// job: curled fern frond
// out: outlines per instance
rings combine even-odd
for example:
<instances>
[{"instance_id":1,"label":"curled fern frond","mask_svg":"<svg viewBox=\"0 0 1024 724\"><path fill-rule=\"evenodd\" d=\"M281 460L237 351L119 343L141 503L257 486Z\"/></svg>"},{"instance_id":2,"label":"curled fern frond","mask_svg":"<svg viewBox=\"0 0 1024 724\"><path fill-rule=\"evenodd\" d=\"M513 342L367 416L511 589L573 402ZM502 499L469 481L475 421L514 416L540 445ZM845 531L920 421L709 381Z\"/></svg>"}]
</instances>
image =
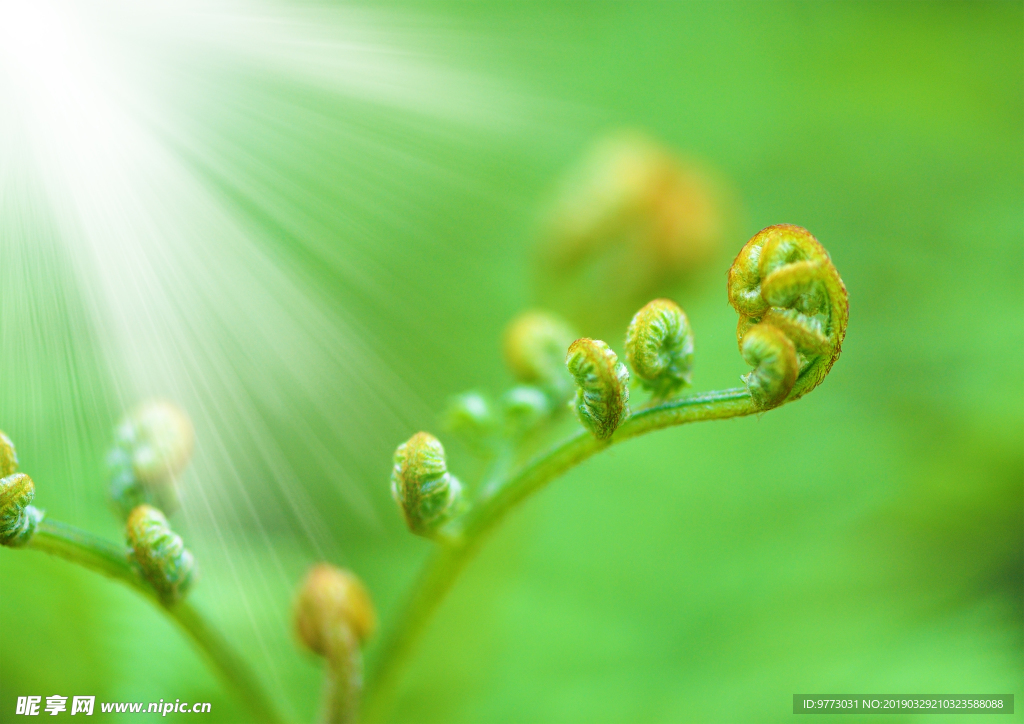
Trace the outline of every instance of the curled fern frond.
<instances>
[{"instance_id":1,"label":"curled fern frond","mask_svg":"<svg viewBox=\"0 0 1024 724\"><path fill-rule=\"evenodd\" d=\"M740 345L744 361L756 368L742 378L749 390L754 403L761 409L769 409L782 403L790 393L796 380L799 369L796 350L791 340L779 329L769 324L756 324L745 333Z\"/></svg>"},{"instance_id":2,"label":"curled fern frond","mask_svg":"<svg viewBox=\"0 0 1024 724\"><path fill-rule=\"evenodd\" d=\"M618 359L615 353L605 342L582 337L571 344L564 362L577 384L575 408L579 421L599 440L608 439L615 430L629 415L628 370Z\"/></svg>"},{"instance_id":3,"label":"curled fern frond","mask_svg":"<svg viewBox=\"0 0 1024 724\"><path fill-rule=\"evenodd\" d=\"M14 444L6 434L0 431L0 497L0 545L15 547L23 546L31 539L43 517L43 513L31 504L34 498L34 483L28 475L18 472L18 460Z\"/></svg>"},{"instance_id":4,"label":"curled fern frond","mask_svg":"<svg viewBox=\"0 0 1024 724\"><path fill-rule=\"evenodd\" d=\"M23 546L30 540L44 514L31 504L34 498L34 483L28 475L21 473L14 473L0 479L0 545L15 547Z\"/></svg>"},{"instance_id":5,"label":"curled fern frond","mask_svg":"<svg viewBox=\"0 0 1024 724\"><path fill-rule=\"evenodd\" d=\"M823 380L840 354L849 316L847 291L826 250L807 230L793 225L783 224L766 228L754 236L743 248L730 268L728 280L729 301L740 315L737 336L741 349L747 332L756 325L767 324L781 331L795 347L799 370L791 390L774 405L797 399L811 390Z\"/></svg>"},{"instance_id":6,"label":"curled fern frond","mask_svg":"<svg viewBox=\"0 0 1024 724\"><path fill-rule=\"evenodd\" d=\"M448 472L444 448L438 439L426 432L418 432L396 449L391 478L392 495L401 508L411 532L431 538L441 526L460 511L462 504L462 487L458 479Z\"/></svg>"},{"instance_id":7,"label":"curled fern frond","mask_svg":"<svg viewBox=\"0 0 1024 724\"><path fill-rule=\"evenodd\" d=\"M183 598L197 578L197 567L192 553L187 550L181 537L172 531L165 516L158 510L148 505L139 505L129 515L126 527L127 540L132 552L132 556L143 576L154 588L165 605L171 605Z\"/></svg>"},{"instance_id":8,"label":"curled fern frond","mask_svg":"<svg viewBox=\"0 0 1024 724\"><path fill-rule=\"evenodd\" d=\"M675 302L665 299L655 299L638 311L628 327L626 339L626 357L642 386L652 392L657 399L665 399L691 383L694 345L694 338L686 315Z\"/></svg>"}]
</instances>

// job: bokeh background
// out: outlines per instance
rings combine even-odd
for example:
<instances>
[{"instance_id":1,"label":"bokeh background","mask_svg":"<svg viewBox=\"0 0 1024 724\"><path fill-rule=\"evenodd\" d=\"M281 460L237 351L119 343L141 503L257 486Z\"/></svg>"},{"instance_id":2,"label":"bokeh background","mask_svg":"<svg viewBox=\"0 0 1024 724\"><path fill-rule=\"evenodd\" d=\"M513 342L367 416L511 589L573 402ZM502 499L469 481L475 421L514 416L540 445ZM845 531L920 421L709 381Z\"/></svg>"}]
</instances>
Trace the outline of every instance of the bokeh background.
<instances>
[{"instance_id":1,"label":"bokeh background","mask_svg":"<svg viewBox=\"0 0 1024 724\"><path fill-rule=\"evenodd\" d=\"M387 2L370 4L0 4L0 348L0 426L13 437L47 514L118 540L122 532L105 498L104 455L122 412L151 395L177 400L195 419L197 456L182 482L184 506L173 520L204 568L194 600L244 652L293 721L313 718L320 686L319 664L293 644L288 608L296 585L312 562L326 559L363 577L387 625L431 546L405 531L386 484L393 447L419 429L435 430L448 396L472 387L498 393L512 383L499 358L502 327L538 297L533 267L543 216L565 175L598 139L621 128L636 128L710 171L722 190L725 234L711 258L668 291L688 312L697 337L696 390L734 386L743 372L723 278L734 254L757 229L783 221L808 227L829 250L851 293L851 320L842 356L824 384L808 397L764 416L663 431L599 455L524 504L492 538L436 615L390 712L394 722L788 722L794 693L1006 694L1024 695L1024 28L1022 3L560 3L516 2ZM126 589L38 553L0 550L0 721L11 721L17 695L92 694L102 701L211 701L210 722L244 722L245 715L166 619ZM604 336L617 348L632 309L620 308L585 334ZM451 468L471 481L478 464L452 442Z\"/></svg>"}]
</instances>

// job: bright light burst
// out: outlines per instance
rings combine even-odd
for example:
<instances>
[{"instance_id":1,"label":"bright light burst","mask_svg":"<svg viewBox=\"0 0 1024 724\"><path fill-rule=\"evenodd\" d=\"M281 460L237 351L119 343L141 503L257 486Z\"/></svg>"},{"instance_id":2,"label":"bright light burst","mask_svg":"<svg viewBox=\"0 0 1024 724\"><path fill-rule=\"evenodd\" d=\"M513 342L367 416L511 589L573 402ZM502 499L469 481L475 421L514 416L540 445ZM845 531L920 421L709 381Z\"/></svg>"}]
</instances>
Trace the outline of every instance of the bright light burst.
<instances>
[{"instance_id":1,"label":"bright light burst","mask_svg":"<svg viewBox=\"0 0 1024 724\"><path fill-rule=\"evenodd\" d=\"M322 556L338 557L337 543L271 432L270 417L305 435L308 456L348 503L374 525L374 511L346 464L347 452L375 442L373 426L360 423L362 411L411 416L421 414L414 397L373 351L375 342L281 255L274 232L305 245L343 282L383 299L390 283L373 260L388 249L373 233L323 207L336 196L356 198L370 216L389 214L402 181L375 174L367 157L386 157L393 168L430 165L345 119L344 109L356 103L447 124L511 122L509 96L477 76L444 68L398 43L385 18L352 9L299 8L249 3L88 3L11 0L0 5L0 344L19 353L0 378L0 398L6 425L30 438L54 439L54 425L63 429L64 461L102 444L112 416L151 395L175 399L194 416L200 440L194 474L186 481L184 510L195 547L220 556L207 564L235 575L215 592L221 597L292 588L264 528L267 502L279 502ZM276 617L283 632L288 626L266 596L242 598L251 621ZM322 173L323 198L310 198L292 175ZM99 482L85 477L71 479L72 514L86 487ZM283 162L273 167L250 150L267 143ZM58 419L39 420L33 412L45 400ZM253 529L264 548L238 556L251 539ZM274 655L263 645L270 670ZM336 148L360 150L348 157ZM334 145L317 144L321 133Z\"/></svg>"}]
</instances>

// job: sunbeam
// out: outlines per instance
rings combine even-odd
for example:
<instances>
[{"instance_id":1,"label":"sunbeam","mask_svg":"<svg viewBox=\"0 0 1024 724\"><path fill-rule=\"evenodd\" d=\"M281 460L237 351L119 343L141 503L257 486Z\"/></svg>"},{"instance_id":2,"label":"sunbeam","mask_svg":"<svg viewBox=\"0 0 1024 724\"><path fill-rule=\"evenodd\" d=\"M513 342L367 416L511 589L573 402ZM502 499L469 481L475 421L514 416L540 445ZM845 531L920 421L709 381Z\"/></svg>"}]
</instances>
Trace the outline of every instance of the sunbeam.
<instances>
[{"instance_id":1,"label":"sunbeam","mask_svg":"<svg viewBox=\"0 0 1024 724\"><path fill-rule=\"evenodd\" d=\"M226 574L214 595L240 598L270 671L275 670L272 644L262 640L258 620L270 617L287 627L269 592L292 585L271 542L297 533L322 558L344 558L344 552L273 431L285 425L303 439L307 463L369 527L377 526L375 510L349 460L352 451L383 442L366 419L383 417L409 424L427 409L375 350L374 333L357 325L326 291L279 251L274 232L299 238L342 280L386 304L393 286L373 257L395 251L339 208L304 210L303 181L264 167L246 148L249 143L295 144L296 130L317 130L359 154L325 150L305 137L294 153L318 163L328 192L383 216L403 196L401 178L374 165L382 156L391 170L432 165L413 151L400 151L339 112L353 103L382 107L435 122L464 124L511 123L515 117L498 87L384 42L386 27L366 11L286 8L263 4L105 4L90 6L42 2L3 4L0 34L3 109L0 148L0 242L3 248L1 325L4 349L20 349L22 363L7 364L2 385L5 426L43 434L30 412L43 394L57 399L67 454L102 442L84 435L82 419L113 416L154 395L173 399L193 416L200 440L193 473L183 480L184 526L212 569ZM231 115L236 136L219 144L213 113ZM100 484L80 477L69 482L72 515L85 495L83 486ZM330 100L313 111L288 94L311 92ZM97 370L98 389L80 390L78 369ZM441 181L457 186L466 182L436 167Z\"/></svg>"}]
</instances>

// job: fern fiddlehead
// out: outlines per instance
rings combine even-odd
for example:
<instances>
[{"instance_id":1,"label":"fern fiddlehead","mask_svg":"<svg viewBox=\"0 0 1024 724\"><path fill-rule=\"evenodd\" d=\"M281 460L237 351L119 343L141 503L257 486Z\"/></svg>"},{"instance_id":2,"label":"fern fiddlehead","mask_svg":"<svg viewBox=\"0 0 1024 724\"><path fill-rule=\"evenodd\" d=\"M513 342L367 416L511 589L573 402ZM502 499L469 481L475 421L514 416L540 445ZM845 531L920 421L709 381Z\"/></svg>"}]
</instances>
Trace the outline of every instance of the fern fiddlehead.
<instances>
[{"instance_id":1,"label":"fern fiddlehead","mask_svg":"<svg viewBox=\"0 0 1024 724\"><path fill-rule=\"evenodd\" d=\"M172 531L166 518L159 510L144 504L135 508L129 516L126 527L127 538L133 560L138 564L144 578L152 585L165 605L171 605L179 601L187 594L197 577L197 571L194 556L185 546L181 537Z\"/></svg>"},{"instance_id":2,"label":"fern fiddlehead","mask_svg":"<svg viewBox=\"0 0 1024 724\"><path fill-rule=\"evenodd\" d=\"M577 390L574 407L579 420L598 440L608 439L629 415L628 369L621 363L613 350L604 341L581 338L570 344L566 357L566 366L576 382Z\"/></svg>"},{"instance_id":3,"label":"fern fiddlehead","mask_svg":"<svg viewBox=\"0 0 1024 724\"><path fill-rule=\"evenodd\" d=\"M740 315L737 338L745 358L759 350L764 351L767 337L762 331L745 344L743 339L755 325L766 324L782 332L795 349L799 371L786 394L765 395L757 393L764 409L797 399L811 390L823 380L840 354L849 316L847 291L826 250L805 228L787 224L769 226L757 234L743 247L730 269L728 279L729 302Z\"/></svg>"},{"instance_id":4,"label":"fern fiddlehead","mask_svg":"<svg viewBox=\"0 0 1024 724\"><path fill-rule=\"evenodd\" d=\"M656 298L636 313L628 327L625 345L627 359L641 385L652 392L656 399L668 398L690 384L692 377L694 342L688 319L683 311L674 301Z\"/></svg>"},{"instance_id":5,"label":"fern fiddlehead","mask_svg":"<svg viewBox=\"0 0 1024 724\"><path fill-rule=\"evenodd\" d=\"M20 547L26 545L32 537L43 517L43 513L32 505L35 494L34 483L28 475L18 472L18 458L14 444L6 434L0 431L0 545L11 547Z\"/></svg>"},{"instance_id":6,"label":"fern fiddlehead","mask_svg":"<svg viewBox=\"0 0 1024 724\"><path fill-rule=\"evenodd\" d=\"M419 432L397 448L394 455L391 483L392 494L402 511L411 532L427 537L433 537L441 526L460 510L462 499L462 487L458 479L448 472L445 451L439 440L427 432Z\"/></svg>"},{"instance_id":7,"label":"fern fiddlehead","mask_svg":"<svg viewBox=\"0 0 1024 724\"><path fill-rule=\"evenodd\" d=\"M0 479L0 545L12 547L21 547L28 543L34 534L43 517L43 513L32 505L35 493L33 482L29 476L23 473L15 472Z\"/></svg>"}]
</instances>

